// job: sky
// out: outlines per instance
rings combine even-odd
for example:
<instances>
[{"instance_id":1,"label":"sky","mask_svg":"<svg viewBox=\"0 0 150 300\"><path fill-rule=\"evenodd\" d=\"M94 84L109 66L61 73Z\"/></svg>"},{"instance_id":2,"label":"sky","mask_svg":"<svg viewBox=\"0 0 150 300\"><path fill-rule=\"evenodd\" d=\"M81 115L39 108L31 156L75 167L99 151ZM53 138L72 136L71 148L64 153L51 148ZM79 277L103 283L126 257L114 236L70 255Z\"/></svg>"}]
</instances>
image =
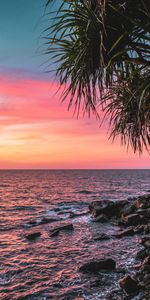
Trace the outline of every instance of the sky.
<instances>
[{"instance_id":1,"label":"sky","mask_svg":"<svg viewBox=\"0 0 150 300\"><path fill-rule=\"evenodd\" d=\"M119 139L113 143L109 140L108 126L105 124L100 128L98 121L93 117L89 118L80 116L79 119L73 117L73 110L67 111L67 98L65 103L60 103L60 93L58 93L58 82L53 75L49 75L47 72L51 67L47 65L47 59L42 53L43 46L44 42L42 38L44 28L52 21L45 17L44 0L19 0L8 1L0 0L0 109L0 169L27 169L32 168L43 169L66 169L70 168L93 169L150 168L150 157L145 151L142 156L133 153L130 148L128 152L125 148L120 145Z\"/></svg>"}]
</instances>

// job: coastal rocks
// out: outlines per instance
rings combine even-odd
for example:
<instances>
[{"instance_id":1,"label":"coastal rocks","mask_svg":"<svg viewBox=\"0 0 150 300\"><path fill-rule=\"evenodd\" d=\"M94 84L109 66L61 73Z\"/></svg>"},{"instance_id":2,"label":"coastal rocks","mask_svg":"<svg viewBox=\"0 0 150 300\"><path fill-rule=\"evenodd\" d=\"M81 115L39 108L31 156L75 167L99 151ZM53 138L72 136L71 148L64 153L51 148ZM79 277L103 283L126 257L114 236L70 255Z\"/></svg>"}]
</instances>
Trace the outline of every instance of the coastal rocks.
<instances>
[{"instance_id":1,"label":"coastal rocks","mask_svg":"<svg viewBox=\"0 0 150 300\"><path fill-rule=\"evenodd\" d=\"M120 279L119 283L121 288L128 294L134 294L138 292L139 291L139 287L137 282L129 275L125 275L122 279Z\"/></svg>"},{"instance_id":2,"label":"coastal rocks","mask_svg":"<svg viewBox=\"0 0 150 300\"><path fill-rule=\"evenodd\" d=\"M26 239L30 241L32 241L41 236L41 233L39 232L36 232L26 235Z\"/></svg>"},{"instance_id":3,"label":"coastal rocks","mask_svg":"<svg viewBox=\"0 0 150 300\"><path fill-rule=\"evenodd\" d=\"M102 270L106 270L111 271L116 269L116 262L111 258L107 258L105 259L101 259L97 261L91 261L85 264L79 268L79 271L84 272L98 272Z\"/></svg>"},{"instance_id":4,"label":"coastal rocks","mask_svg":"<svg viewBox=\"0 0 150 300\"><path fill-rule=\"evenodd\" d=\"M121 299L132 299L135 295L137 300L150 300L150 221L150 194L142 196L136 198L125 201L115 201L117 202L109 201L96 201L90 204L89 208L95 222L111 222L111 224L119 225L121 229L110 237L113 238L124 238L131 237L136 234L137 235L143 235L140 242L141 246L141 250L137 254L136 259L138 259L138 264L135 266L133 279L130 275L125 275L119 282L121 289L112 294L109 299L114 299L112 300ZM85 272L96 272L102 269L98 267L98 263L94 262L94 264L90 262L80 268ZM105 239L105 235L101 234L101 235L94 238L95 241L99 240L101 241ZM140 264L139 260L143 260Z\"/></svg>"}]
</instances>

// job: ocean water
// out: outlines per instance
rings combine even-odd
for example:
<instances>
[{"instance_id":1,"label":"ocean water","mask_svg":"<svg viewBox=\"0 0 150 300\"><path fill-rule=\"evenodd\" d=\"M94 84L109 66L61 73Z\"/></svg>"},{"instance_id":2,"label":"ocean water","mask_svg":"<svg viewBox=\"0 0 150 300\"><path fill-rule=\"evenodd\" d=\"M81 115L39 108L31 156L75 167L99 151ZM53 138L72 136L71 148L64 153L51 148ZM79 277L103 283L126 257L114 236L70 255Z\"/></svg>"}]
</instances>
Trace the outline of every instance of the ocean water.
<instances>
[{"instance_id":1,"label":"ocean water","mask_svg":"<svg viewBox=\"0 0 150 300\"><path fill-rule=\"evenodd\" d=\"M122 268L132 274L136 252L138 248L138 236L119 240L114 238L104 241L95 241L94 238L101 233L107 233L110 235L118 230L117 226L106 223L102 224L93 222L88 210L88 206L92 201L101 200L117 200L130 198L150 192L150 170L32 170L0 170L0 299L6 300L39 300L56 299L71 300L80 297L89 300L105 300L112 290L118 288L118 281L121 275ZM79 267L84 263L92 259L104 257L111 257L116 260L118 272L91 274L84 274L79 271ZM74 227L74 231L62 231L58 236L50 237L50 231L60 225L72 223ZM27 240L26 235L39 231L41 233L40 237L33 241ZM41 224L42 218L51 218L53 222L46 224Z\"/></svg>"}]
</instances>

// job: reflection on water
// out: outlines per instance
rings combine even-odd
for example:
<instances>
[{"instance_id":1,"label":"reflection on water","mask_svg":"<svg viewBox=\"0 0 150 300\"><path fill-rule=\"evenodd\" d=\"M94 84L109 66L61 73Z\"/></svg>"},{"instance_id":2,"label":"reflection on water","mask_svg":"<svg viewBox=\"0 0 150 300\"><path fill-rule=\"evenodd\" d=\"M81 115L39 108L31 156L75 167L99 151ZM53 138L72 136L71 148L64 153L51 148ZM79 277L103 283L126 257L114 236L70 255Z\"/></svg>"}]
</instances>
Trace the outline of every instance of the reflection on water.
<instances>
[{"instance_id":1,"label":"reflection on water","mask_svg":"<svg viewBox=\"0 0 150 300\"><path fill-rule=\"evenodd\" d=\"M118 269L126 268L132 272L132 267L134 263L135 249L137 241L137 237L118 240L113 238L109 240L101 241L93 241L97 234L104 233L113 234L118 228L109 224L100 224L92 222L88 212L88 204L92 201L97 200L114 199L112 200L124 199L141 194L145 193L150 189L149 182L150 171L136 170L138 171L95 171L75 171L0 171L0 257L1 261L0 268L0 299L16 300L23 299L30 300L65 299L74 299L78 296L82 296L86 299L101 299L105 300L107 293L117 287L120 272L92 274L83 274L78 271L80 265L89 260L95 258L101 258L106 256L110 256L116 260ZM58 226L69 223L73 223L74 231L62 231L58 236L50 237L50 231ZM41 236L33 241L28 241L26 235L34 232L40 232ZM50 222L46 224L42 223L43 218L51 218Z\"/></svg>"}]
</instances>

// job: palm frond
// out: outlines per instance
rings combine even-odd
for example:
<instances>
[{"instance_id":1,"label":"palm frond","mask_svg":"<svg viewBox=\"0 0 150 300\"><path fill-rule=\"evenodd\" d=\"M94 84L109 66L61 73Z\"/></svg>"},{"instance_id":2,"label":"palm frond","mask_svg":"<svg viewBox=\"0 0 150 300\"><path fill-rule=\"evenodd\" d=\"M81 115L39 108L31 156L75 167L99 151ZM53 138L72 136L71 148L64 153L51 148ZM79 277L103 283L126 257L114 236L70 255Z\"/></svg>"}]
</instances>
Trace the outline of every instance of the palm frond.
<instances>
[{"instance_id":1,"label":"palm frond","mask_svg":"<svg viewBox=\"0 0 150 300\"><path fill-rule=\"evenodd\" d=\"M89 114L92 112L98 117L98 109L100 105L110 117L110 123L112 131L111 136L114 138L120 134L122 143L133 147L133 150L141 153L144 147L148 150L150 143L150 101L149 97L150 91L150 87L149 83L150 77L150 1L140 0L62 0L53 24L45 32L47 49L46 54L51 57L52 63L56 63L56 74L60 81L60 86L65 87L62 96L62 101L69 97L69 107L74 105L76 114L79 115L80 109ZM56 0L47 0L47 6L48 6Z\"/></svg>"}]
</instances>

